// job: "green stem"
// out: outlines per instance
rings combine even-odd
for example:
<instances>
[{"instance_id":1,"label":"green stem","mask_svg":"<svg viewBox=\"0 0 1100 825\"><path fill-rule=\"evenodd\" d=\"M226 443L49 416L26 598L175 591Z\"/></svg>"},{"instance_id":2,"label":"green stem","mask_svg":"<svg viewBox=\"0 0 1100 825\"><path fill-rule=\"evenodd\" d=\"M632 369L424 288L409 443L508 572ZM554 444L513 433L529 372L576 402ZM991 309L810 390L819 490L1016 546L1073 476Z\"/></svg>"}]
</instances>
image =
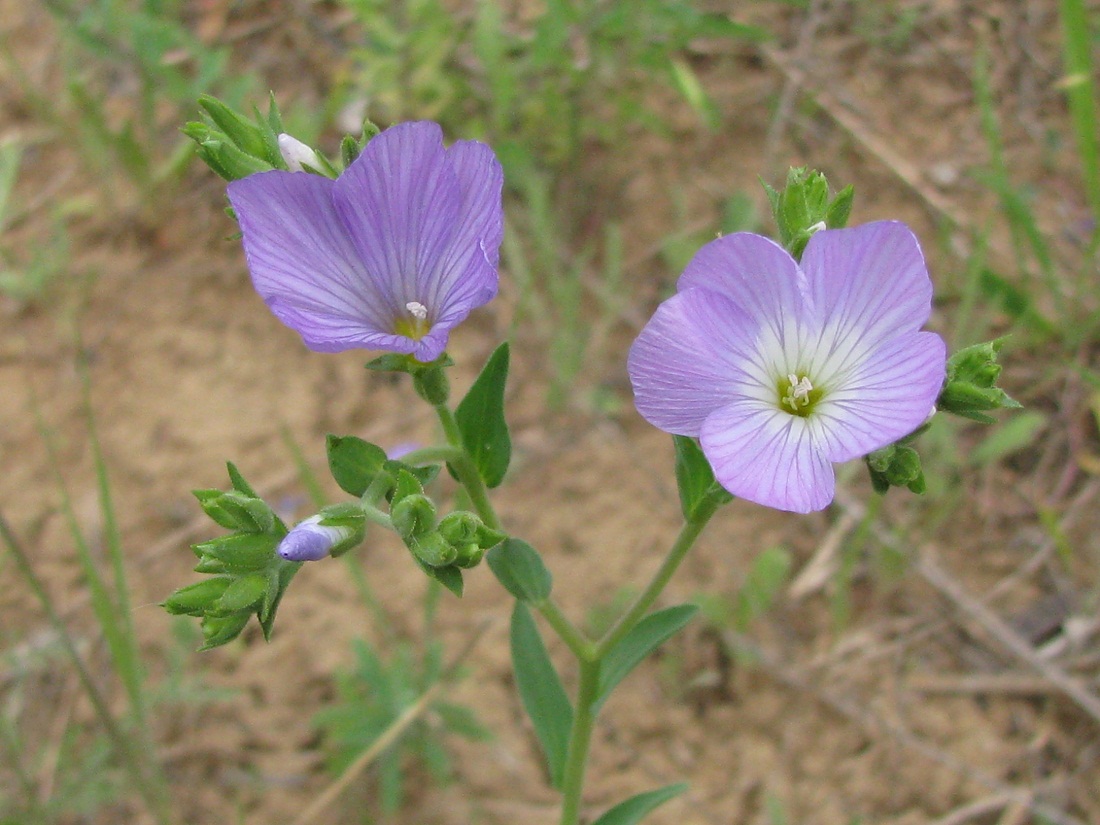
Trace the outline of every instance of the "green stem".
<instances>
[{"instance_id":1,"label":"green stem","mask_svg":"<svg viewBox=\"0 0 1100 825\"><path fill-rule=\"evenodd\" d=\"M579 662L596 662L594 643L567 618L556 603L550 597L544 601L534 605L552 628L567 646Z\"/></svg>"},{"instance_id":2,"label":"green stem","mask_svg":"<svg viewBox=\"0 0 1100 825\"><path fill-rule=\"evenodd\" d=\"M714 499L701 507L693 519L685 523L662 564L645 589L600 641L594 645L577 632L559 612L554 604L548 600L539 609L577 657L580 667L580 678L566 761L562 791L563 799L560 825L579 825L585 769L597 712L593 707L598 699L599 675L602 662L627 633L644 617L670 580L705 527L720 505L720 500ZM577 635L571 639L565 634L571 630ZM558 623L565 622L565 633Z\"/></svg>"},{"instance_id":3,"label":"green stem","mask_svg":"<svg viewBox=\"0 0 1100 825\"><path fill-rule=\"evenodd\" d=\"M445 404L437 404L435 408L448 443L461 451L461 455L454 458L450 463L460 482L465 488L475 510L487 527L496 530L502 530L501 523L488 496L487 490L481 477L465 450L457 421L451 409Z\"/></svg>"},{"instance_id":4,"label":"green stem","mask_svg":"<svg viewBox=\"0 0 1100 825\"><path fill-rule=\"evenodd\" d=\"M588 661L581 659L578 693L570 735L562 787L563 800L560 821L561 825L577 825L580 820L585 772L596 716L594 705L597 698L601 661Z\"/></svg>"},{"instance_id":5,"label":"green stem","mask_svg":"<svg viewBox=\"0 0 1100 825\"><path fill-rule=\"evenodd\" d=\"M620 642L625 635L643 618L670 580L705 527L720 505L719 501L713 500L703 506L696 514L694 519L685 522L677 538L661 566L656 572L648 585L627 610L597 643L596 658L601 659Z\"/></svg>"}]
</instances>

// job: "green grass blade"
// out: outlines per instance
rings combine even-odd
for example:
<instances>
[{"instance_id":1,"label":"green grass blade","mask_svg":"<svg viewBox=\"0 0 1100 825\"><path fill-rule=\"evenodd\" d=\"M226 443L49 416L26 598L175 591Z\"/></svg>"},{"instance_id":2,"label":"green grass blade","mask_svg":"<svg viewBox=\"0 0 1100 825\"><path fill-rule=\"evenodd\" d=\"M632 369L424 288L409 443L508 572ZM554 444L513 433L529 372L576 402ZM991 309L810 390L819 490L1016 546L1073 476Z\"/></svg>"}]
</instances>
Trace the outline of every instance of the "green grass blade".
<instances>
[{"instance_id":1,"label":"green grass blade","mask_svg":"<svg viewBox=\"0 0 1100 825\"><path fill-rule=\"evenodd\" d=\"M92 678L67 627L61 619L46 588L35 572L26 553L1 512L0 515L0 537L12 556L22 576L28 583L63 645L67 655L77 672L80 682L117 754L158 825L169 825L172 821L169 796L158 771L153 770L152 776L146 769L153 762L139 745L139 740L126 734L112 714L102 693Z\"/></svg>"},{"instance_id":2,"label":"green grass blade","mask_svg":"<svg viewBox=\"0 0 1100 825\"><path fill-rule=\"evenodd\" d=\"M113 578L113 601L116 611L116 647L111 648L116 668L128 692L135 725L141 730L145 730L146 706L144 687L144 673L141 664L133 621L133 613L125 567L124 552L106 464L98 434L90 396L90 379L86 363L81 358L79 367L89 442L95 469L100 509L103 522L104 540Z\"/></svg>"},{"instance_id":3,"label":"green grass blade","mask_svg":"<svg viewBox=\"0 0 1100 825\"><path fill-rule=\"evenodd\" d=\"M1094 220L1094 245L1100 237L1100 122L1097 115L1096 101L1097 91L1092 56L1091 28L1085 0L1060 0L1060 11L1063 33L1063 50L1066 76L1063 81L1082 168L1082 174L1086 197Z\"/></svg>"}]
</instances>

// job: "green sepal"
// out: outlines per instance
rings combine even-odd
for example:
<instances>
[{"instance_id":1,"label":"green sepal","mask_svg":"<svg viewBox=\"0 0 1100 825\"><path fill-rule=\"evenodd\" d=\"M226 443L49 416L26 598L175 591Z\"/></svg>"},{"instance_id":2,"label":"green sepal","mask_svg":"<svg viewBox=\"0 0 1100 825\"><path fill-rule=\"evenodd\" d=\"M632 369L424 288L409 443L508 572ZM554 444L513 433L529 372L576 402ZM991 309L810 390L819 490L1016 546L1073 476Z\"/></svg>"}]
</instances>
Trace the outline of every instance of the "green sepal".
<instances>
[{"instance_id":1,"label":"green sepal","mask_svg":"<svg viewBox=\"0 0 1100 825\"><path fill-rule=\"evenodd\" d=\"M200 554L200 560L193 569L195 572L207 574L216 574L214 575L229 573L230 571L227 565L222 561L212 556Z\"/></svg>"},{"instance_id":2,"label":"green sepal","mask_svg":"<svg viewBox=\"0 0 1100 825\"><path fill-rule=\"evenodd\" d=\"M184 587L177 590L162 602L161 606L169 613L173 615L189 615L199 617L203 616L212 604L219 599L233 581L231 577L220 576L201 581Z\"/></svg>"},{"instance_id":3,"label":"green sepal","mask_svg":"<svg viewBox=\"0 0 1100 825\"><path fill-rule=\"evenodd\" d=\"M361 497L384 466L387 460L385 452L382 448L355 436L338 436L329 434L326 439L326 449L330 471L334 479L343 491L356 497Z\"/></svg>"},{"instance_id":4,"label":"green sepal","mask_svg":"<svg viewBox=\"0 0 1100 825\"><path fill-rule=\"evenodd\" d=\"M822 228L840 228L847 224L854 197L854 189L849 185L830 200L828 182L822 173L805 168L790 168L783 191L777 191L766 183L761 181L769 200L778 231L780 243L798 260L811 236Z\"/></svg>"},{"instance_id":5,"label":"green sepal","mask_svg":"<svg viewBox=\"0 0 1100 825\"><path fill-rule=\"evenodd\" d=\"M684 436L674 435L675 461L675 474L679 491L682 513L686 521L690 522L695 520L703 510L732 501L733 496L716 481L711 467L696 439Z\"/></svg>"},{"instance_id":6,"label":"green sepal","mask_svg":"<svg viewBox=\"0 0 1100 825\"><path fill-rule=\"evenodd\" d=\"M452 367L454 362L445 352L431 362L425 363L417 360L412 355L395 353L388 353L374 359L366 364L366 368L374 371L407 373L411 375L427 369Z\"/></svg>"},{"instance_id":7,"label":"green sepal","mask_svg":"<svg viewBox=\"0 0 1100 825\"><path fill-rule=\"evenodd\" d=\"M1006 339L1002 338L966 347L948 358L944 388L937 400L937 409L983 423L994 423L996 419L984 413L1004 408L1022 408L1020 404L995 385L1003 367L997 363L997 357Z\"/></svg>"},{"instance_id":8,"label":"green sepal","mask_svg":"<svg viewBox=\"0 0 1100 825\"><path fill-rule=\"evenodd\" d=\"M269 91L269 103L268 112L266 119L268 126L273 133L278 134L285 132L280 112L278 108L274 91Z\"/></svg>"},{"instance_id":9,"label":"green sepal","mask_svg":"<svg viewBox=\"0 0 1100 825\"><path fill-rule=\"evenodd\" d=\"M254 498L261 498L246 480L239 470L233 462L227 462L227 470L233 489L247 496Z\"/></svg>"},{"instance_id":10,"label":"green sepal","mask_svg":"<svg viewBox=\"0 0 1100 825\"><path fill-rule=\"evenodd\" d=\"M394 475L395 481L390 498L391 504L396 504L410 496L423 496L424 491L423 486L418 477L403 466L398 466Z\"/></svg>"},{"instance_id":11,"label":"green sepal","mask_svg":"<svg viewBox=\"0 0 1100 825\"><path fill-rule=\"evenodd\" d=\"M561 789L573 716L573 709L560 678L551 661L536 624L528 609L522 601L517 601L513 610L510 627L510 645L515 677L522 704L530 719L547 761L548 770L553 787Z\"/></svg>"},{"instance_id":12,"label":"green sepal","mask_svg":"<svg viewBox=\"0 0 1100 825\"><path fill-rule=\"evenodd\" d=\"M404 538L406 545L415 558L423 564L434 569L450 567L454 564L458 557L458 550L436 532L428 532L423 534L411 536Z\"/></svg>"},{"instance_id":13,"label":"green sepal","mask_svg":"<svg viewBox=\"0 0 1100 825\"><path fill-rule=\"evenodd\" d=\"M291 580L302 566L301 562L292 562L279 558L273 571L269 571L269 575L273 574L277 581L275 588L276 592L274 596L270 595L271 582L268 583L269 591L265 596L261 611L258 616L265 641L270 641L273 629L277 608L282 599Z\"/></svg>"},{"instance_id":14,"label":"green sepal","mask_svg":"<svg viewBox=\"0 0 1100 825\"><path fill-rule=\"evenodd\" d=\"M234 530L241 529L241 524L238 516L235 511L222 507L219 499L225 495L224 491L217 489L198 489L191 492L199 502L201 508L215 523L224 528Z\"/></svg>"},{"instance_id":15,"label":"green sepal","mask_svg":"<svg viewBox=\"0 0 1100 825\"><path fill-rule=\"evenodd\" d=\"M394 531L407 542L412 539L421 537L433 531L436 525L436 508L432 501L422 494L410 494L396 501L391 507L390 516Z\"/></svg>"},{"instance_id":16,"label":"green sepal","mask_svg":"<svg viewBox=\"0 0 1100 825\"><path fill-rule=\"evenodd\" d=\"M350 135L345 135L340 144L340 153L342 165L345 169L351 165L357 158L360 153L362 148L357 140Z\"/></svg>"},{"instance_id":17,"label":"green sepal","mask_svg":"<svg viewBox=\"0 0 1100 825\"><path fill-rule=\"evenodd\" d=\"M261 500L236 491L224 492L217 490L197 490L193 492L204 511L219 525L230 529L253 533L275 532L277 517L271 507Z\"/></svg>"},{"instance_id":18,"label":"green sepal","mask_svg":"<svg viewBox=\"0 0 1100 825\"><path fill-rule=\"evenodd\" d=\"M919 453L906 443L913 439L915 434L898 442L872 452L865 457L873 488L878 494L884 494L892 487L905 487L916 494L922 494L927 490Z\"/></svg>"},{"instance_id":19,"label":"green sepal","mask_svg":"<svg viewBox=\"0 0 1100 825\"><path fill-rule=\"evenodd\" d=\"M264 573L257 572L242 576L233 581L218 600L210 606L207 615L221 616L230 615L242 612L256 612L252 609L257 607L264 597L268 587L268 576Z\"/></svg>"},{"instance_id":20,"label":"green sepal","mask_svg":"<svg viewBox=\"0 0 1100 825\"><path fill-rule=\"evenodd\" d=\"M530 544L516 538L508 538L488 551L487 561L490 568L496 577L509 593L519 601L538 604L550 596L552 589L552 577L538 553Z\"/></svg>"},{"instance_id":21,"label":"green sepal","mask_svg":"<svg viewBox=\"0 0 1100 825\"><path fill-rule=\"evenodd\" d=\"M664 609L648 615L630 630L615 647L609 651L601 669L597 697L593 705L594 713L600 708L617 685L639 664L651 653L687 625L699 611L699 606L692 604L685 604Z\"/></svg>"},{"instance_id":22,"label":"green sepal","mask_svg":"<svg viewBox=\"0 0 1100 825\"><path fill-rule=\"evenodd\" d=\"M247 624L251 615L250 613L240 613L228 616L216 616L208 614L202 618L201 625L204 641L199 650L204 651L226 644L236 638L242 631Z\"/></svg>"},{"instance_id":23,"label":"green sepal","mask_svg":"<svg viewBox=\"0 0 1100 825\"><path fill-rule=\"evenodd\" d=\"M485 484L491 488L498 486L505 476L511 458L511 441L504 413L504 392L509 366L509 343L504 341L490 356L478 377L456 409L455 418L462 437L463 446Z\"/></svg>"},{"instance_id":24,"label":"green sepal","mask_svg":"<svg viewBox=\"0 0 1100 825\"><path fill-rule=\"evenodd\" d=\"M242 152L226 140L211 136L203 137L200 129L185 128L184 133L198 144L196 153L214 172L227 181L233 181L276 168L267 162Z\"/></svg>"},{"instance_id":25,"label":"green sepal","mask_svg":"<svg viewBox=\"0 0 1100 825\"><path fill-rule=\"evenodd\" d=\"M361 505L357 502L344 502L323 507L318 514L321 518L319 524L328 527L346 528L351 531L348 537L334 544L330 550L330 557L338 558L359 545L366 536L366 515Z\"/></svg>"},{"instance_id":26,"label":"green sepal","mask_svg":"<svg viewBox=\"0 0 1100 825\"><path fill-rule=\"evenodd\" d=\"M635 825L659 806L685 792L690 786L686 783L677 783L652 791L638 794L611 808L598 818L592 825Z\"/></svg>"},{"instance_id":27,"label":"green sepal","mask_svg":"<svg viewBox=\"0 0 1100 825\"><path fill-rule=\"evenodd\" d=\"M450 386L445 367L437 366L424 368L411 371L414 389L420 397L428 403L436 407L446 404L450 397Z\"/></svg>"},{"instance_id":28,"label":"green sepal","mask_svg":"<svg viewBox=\"0 0 1100 825\"><path fill-rule=\"evenodd\" d=\"M462 571L456 564L440 567L433 567L426 564L414 555L413 558L416 563L425 574L439 582L457 597L461 598L464 591L464 585Z\"/></svg>"},{"instance_id":29,"label":"green sepal","mask_svg":"<svg viewBox=\"0 0 1100 825\"><path fill-rule=\"evenodd\" d=\"M229 139L237 149L248 155L265 161L274 167L283 166L276 142L273 157L270 144L265 140L264 130L238 113L216 98L208 95L200 95L197 102L210 119Z\"/></svg>"},{"instance_id":30,"label":"green sepal","mask_svg":"<svg viewBox=\"0 0 1100 825\"><path fill-rule=\"evenodd\" d=\"M281 539L274 534L246 533L236 533L194 545L192 550L201 556L210 556L224 563L231 570L248 571L262 569L274 558L275 550Z\"/></svg>"},{"instance_id":31,"label":"green sepal","mask_svg":"<svg viewBox=\"0 0 1100 825\"><path fill-rule=\"evenodd\" d=\"M422 487L426 486L437 477L440 471L439 465L416 466L410 465L395 459L387 459L382 468L396 480L402 471L416 477ZM391 492L389 497L393 497Z\"/></svg>"}]
</instances>

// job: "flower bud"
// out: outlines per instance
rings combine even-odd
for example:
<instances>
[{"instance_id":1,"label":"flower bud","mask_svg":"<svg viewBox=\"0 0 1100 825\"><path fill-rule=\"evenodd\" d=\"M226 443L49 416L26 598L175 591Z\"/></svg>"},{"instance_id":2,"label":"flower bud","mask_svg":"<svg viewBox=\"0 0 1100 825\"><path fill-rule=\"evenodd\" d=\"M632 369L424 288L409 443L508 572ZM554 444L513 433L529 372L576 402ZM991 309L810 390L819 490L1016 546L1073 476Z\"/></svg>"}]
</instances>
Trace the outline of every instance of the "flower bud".
<instances>
[{"instance_id":1,"label":"flower bud","mask_svg":"<svg viewBox=\"0 0 1100 825\"><path fill-rule=\"evenodd\" d=\"M422 494L413 494L403 497L392 505L390 516L394 529L406 542L414 538L433 530L435 523L435 507L431 500Z\"/></svg>"},{"instance_id":2,"label":"flower bud","mask_svg":"<svg viewBox=\"0 0 1100 825\"><path fill-rule=\"evenodd\" d=\"M297 524L282 540L277 549L278 556L286 560L296 562L313 561L321 559L332 554L335 549L346 549L346 545L353 540L362 540L361 532L357 539L355 528L348 526L330 526L321 524L324 517L320 515L315 515Z\"/></svg>"},{"instance_id":3,"label":"flower bud","mask_svg":"<svg viewBox=\"0 0 1100 825\"><path fill-rule=\"evenodd\" d=\"M425 565L435 568L448 566L455 562L458 557L458 551L436 532L429 532L425 534L406 538L406 544L415 557Z\"/></svg>"},{"instance_id":4,"label":"flower bud","mask_svg":"<svg viewBox=\"0 0 1100 825\"><path fill-rule=\"evenodd\" d=\"M439 522L438 531L447 542L457 547L469 544L476 544L481 521L475 514L465 511L456 511L447 515Z\"/></svg>"},{"instance_id":5,"label":"flower bud","mask_svg":"<svg viewBox=\"0 0 1100 825\"><path fill-rule=\"evenodd\" d=\"M457 547L457 556L454 563L458 568L469 569L475 567L481 562L486 552L486 550L475 543L471 543L463 546Z\"/></svg>"},{"instance_id":6,"label":"flower bud","mask_svg":"<svg viewBox=\"0 0 1100 825\"><path fill-rule=\"evenodd\" d=\"M323 165L315 150L287 133L280 133L278 137L278 144L280 153L290 172L303 172L305 165L316 170L321 170Z\"/></svg>"}]
</instances>

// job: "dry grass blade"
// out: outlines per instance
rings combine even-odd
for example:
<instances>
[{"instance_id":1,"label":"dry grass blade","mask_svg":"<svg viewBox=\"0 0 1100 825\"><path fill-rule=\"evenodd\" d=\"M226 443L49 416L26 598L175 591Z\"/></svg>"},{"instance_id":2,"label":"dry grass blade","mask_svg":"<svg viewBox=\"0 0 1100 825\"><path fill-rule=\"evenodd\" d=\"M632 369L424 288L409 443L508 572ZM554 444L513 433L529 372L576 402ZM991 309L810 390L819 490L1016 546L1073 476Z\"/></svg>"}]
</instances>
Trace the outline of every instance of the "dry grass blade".
<instances>
[{"instance_id":1,"label":"dry grass blade","mask_svg":"<svg viewBox=\"0 0 1100 825\"><path fill-rule=\"evenodd\" d=\"M915 568L926 581L955 604L1007 650L1034 669L1072 700L1096 722L1100 725L1100 697L1093 693L1078 679L1071 676L1059 666L1042 658L1037 651L1010 626L991 610L971 595L935 561L934 551L926 546Z\"/></svg>"}]
</instances>

